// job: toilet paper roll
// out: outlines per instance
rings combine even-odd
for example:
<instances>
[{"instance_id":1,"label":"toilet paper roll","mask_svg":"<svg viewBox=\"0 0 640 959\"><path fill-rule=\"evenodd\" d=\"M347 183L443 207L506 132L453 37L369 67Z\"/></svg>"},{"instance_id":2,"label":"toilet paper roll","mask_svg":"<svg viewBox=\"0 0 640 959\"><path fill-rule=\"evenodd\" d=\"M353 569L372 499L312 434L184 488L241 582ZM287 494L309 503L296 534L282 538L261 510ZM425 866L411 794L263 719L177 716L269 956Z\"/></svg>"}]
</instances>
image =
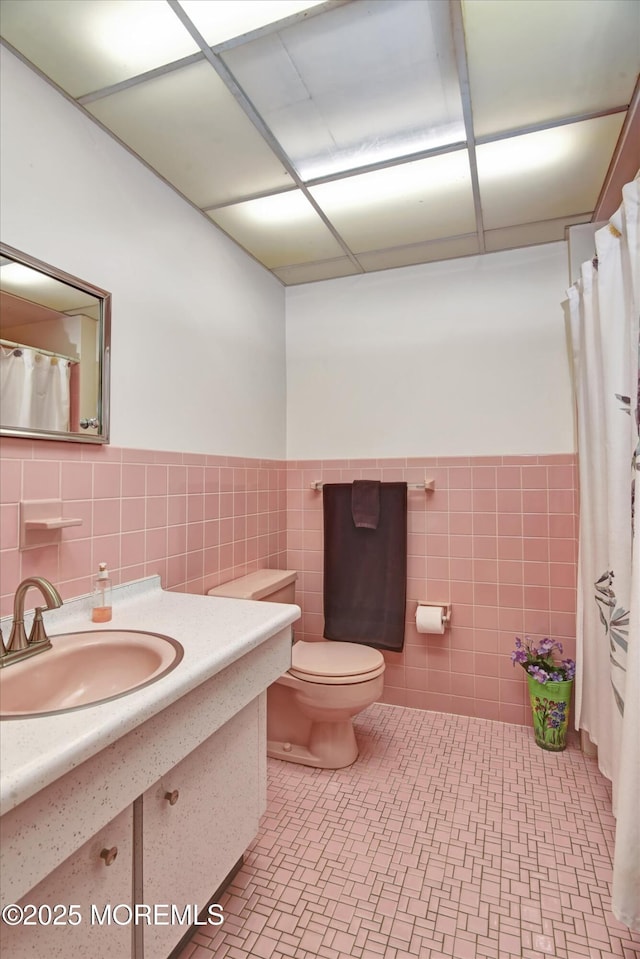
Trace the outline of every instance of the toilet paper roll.
<instances>
[{"instance_id":1,"label":"toilet paper roll","mask_svg":"<svg viewBox=\"0 0 640 959\"><path fill-rule=\"evenodd\" d=\"M416 612L416 624L418 633L444 634L445 629L446 610L440 606L434 606L418 605Z\"/></svg>"}]
</instances>

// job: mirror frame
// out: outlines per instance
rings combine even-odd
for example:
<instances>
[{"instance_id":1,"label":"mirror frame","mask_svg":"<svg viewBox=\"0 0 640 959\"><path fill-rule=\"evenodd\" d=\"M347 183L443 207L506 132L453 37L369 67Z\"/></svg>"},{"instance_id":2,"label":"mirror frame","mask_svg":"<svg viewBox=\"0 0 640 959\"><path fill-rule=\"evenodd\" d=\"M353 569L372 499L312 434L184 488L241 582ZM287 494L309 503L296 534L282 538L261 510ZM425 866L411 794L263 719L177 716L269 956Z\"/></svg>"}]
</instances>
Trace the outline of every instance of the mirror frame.
<instances>
[{"instance_id":1,"label":"mirror frame","mask_svg":"<svg viewBox=\"0 0 640 959\"><path fill-rule=\"evenodd\" d=\"M96 433L87 433L41 430L19 427L14 427L0 423L0 436L6 436L97 444L108 444L110 428L110 367L111 345L111 294L106 291L3 243L0 243L0 256L5 257L91 295L100 301L100 314L98 334L99 357L97 409L98 429Z\"/></svg>"}]
</instances>

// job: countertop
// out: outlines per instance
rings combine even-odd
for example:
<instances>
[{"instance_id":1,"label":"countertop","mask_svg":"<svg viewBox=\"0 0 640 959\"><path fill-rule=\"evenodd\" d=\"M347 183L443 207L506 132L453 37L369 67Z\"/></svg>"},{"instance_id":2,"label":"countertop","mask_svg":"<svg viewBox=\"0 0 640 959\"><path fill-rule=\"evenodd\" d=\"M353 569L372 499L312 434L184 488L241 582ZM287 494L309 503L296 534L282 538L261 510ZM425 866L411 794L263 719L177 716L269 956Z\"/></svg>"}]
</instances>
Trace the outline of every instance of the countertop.
<instances>
[{"instance_id":1,"label":"countertop","mask_svg":"<svg viewBox=\"0 0 640 959\"><path fill-rule=\"evenodd\" d=\"M113 588L113 619L104 625L91 623L91 598L85 597L65 602L61 608L44 612L45 627L54 645L56 634L89 630L128 629L158 632L178 640L184 648L183 659L174 670L150 685L100 705L79 708L71 712L26 719L0 720L0 816L152 717L298 619L301 610L295 605L250 601L164 591L158 576Z\"/></svg>"}]
</instances>

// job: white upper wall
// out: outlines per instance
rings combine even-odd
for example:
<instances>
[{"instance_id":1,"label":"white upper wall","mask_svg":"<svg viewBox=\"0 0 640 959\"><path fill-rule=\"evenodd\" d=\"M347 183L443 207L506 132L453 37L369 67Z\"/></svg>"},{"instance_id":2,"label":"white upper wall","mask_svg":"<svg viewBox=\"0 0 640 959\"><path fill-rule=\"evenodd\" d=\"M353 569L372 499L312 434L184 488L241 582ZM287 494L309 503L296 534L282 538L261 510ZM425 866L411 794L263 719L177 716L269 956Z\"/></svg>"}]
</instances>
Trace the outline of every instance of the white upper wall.
<instances>
[{"instance_id":1,"label":"white upper wall","mask_svg":"<svg viewBox=\"0 0 640 959\"><path fill-rule=\"evenodd\" d=\"M570 452L574 450L572 399L561 302L568 284L566 244L561 243L306 285L287 290L117 143L7 51L2 51L2 113L0 203L3 242L108 290L113 294L112 443L118 446L291 459ZM286 295L286 372L284 324Z\"/></svg>"},{"instance_id":2,"label":"white upper wall","mask_svg":"<svg viewBox=\"0 0 640 959\"><path fill-rule=\"evenodd\" d=\"M0 88L2 107L0 201L2 241L112 293L112 373L111 442L117 446L283 459L285 452L285 349L284 290L280 284L170 188L14 56L3 49Z\"/></svg>"},{"instance_id":3,"label":"white upper wall","mask_svg":"<svg viewBox=\"0 0 640 959\"><path fill-rule=\"evenodd\" d=\"M573 406L562 302L568 283L567 247L564 242L292 287L286 291L287 331L287 455L289 459L536 454L574 452Z\"/></svg>"}]
</instances>

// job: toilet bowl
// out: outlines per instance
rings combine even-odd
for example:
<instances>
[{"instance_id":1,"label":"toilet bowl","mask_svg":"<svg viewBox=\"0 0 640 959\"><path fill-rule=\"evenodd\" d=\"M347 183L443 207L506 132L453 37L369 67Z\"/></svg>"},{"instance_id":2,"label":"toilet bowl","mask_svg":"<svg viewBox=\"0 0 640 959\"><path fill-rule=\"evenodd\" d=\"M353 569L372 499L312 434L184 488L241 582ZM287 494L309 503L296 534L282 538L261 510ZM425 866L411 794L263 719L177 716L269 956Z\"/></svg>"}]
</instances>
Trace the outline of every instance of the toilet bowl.
<instances>
[{"instance_id":1,"label":"toilet bowl","mask_svg":"<svg viewBox=\"0 0 640 959\"><path fill-rule=\"evenodd\" d=\"M290 669L267 689L267 752L270 757L326 769L335 769L350 765L358 757L358 748L352 722L352 718L381 697L383 689L385 662L380 651L361 644L324 640L315 642L297 641L292 648L292 663ZM295 571L260 570L254 573L210 590L208 595L291 603L295 601Z\"/></svg>"}]
</instances>

